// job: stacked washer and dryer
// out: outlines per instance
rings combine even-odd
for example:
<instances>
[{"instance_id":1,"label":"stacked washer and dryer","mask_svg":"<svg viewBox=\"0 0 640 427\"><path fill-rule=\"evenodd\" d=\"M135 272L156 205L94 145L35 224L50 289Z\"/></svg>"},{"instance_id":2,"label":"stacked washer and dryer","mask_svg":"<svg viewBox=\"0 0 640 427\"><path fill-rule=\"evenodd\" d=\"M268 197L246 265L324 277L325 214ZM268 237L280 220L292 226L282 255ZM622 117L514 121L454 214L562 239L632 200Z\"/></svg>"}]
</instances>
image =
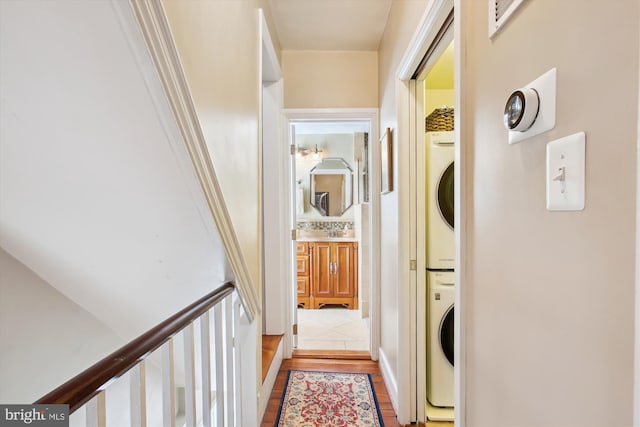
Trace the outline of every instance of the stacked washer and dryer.
<instances>
[{"instance_id":1,"label":"stacked washer and dryer","mask_svg":"<svg viewBox=\"0 0 640 427\"><path fill-rule=\"evenodd\" d=\"M455 246L454 239L454 133L450 131L430 132L425 133L426 163L426 195L427 297L427 398L430 404L437 407L454 407L454 379L453 375L454 357L454 304L455 300L454 275Z\"/></svg>"}]
</instances>

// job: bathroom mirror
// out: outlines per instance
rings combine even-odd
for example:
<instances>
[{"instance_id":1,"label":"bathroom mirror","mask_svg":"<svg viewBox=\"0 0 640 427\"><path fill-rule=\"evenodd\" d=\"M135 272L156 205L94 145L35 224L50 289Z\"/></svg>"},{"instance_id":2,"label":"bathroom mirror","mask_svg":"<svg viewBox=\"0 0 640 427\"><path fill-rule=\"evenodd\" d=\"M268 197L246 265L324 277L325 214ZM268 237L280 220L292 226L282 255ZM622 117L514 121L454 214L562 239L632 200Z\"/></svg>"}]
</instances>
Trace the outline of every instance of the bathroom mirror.
<instances>
[{"instance_id":1,"label":"bathroom mirror","mask_svg":"<svg viewBox=\"0 0 640 427\"><path fill-rule=\"evenodd\" d=\"M341 216L352 206L353 190L353 171L347 162L341 158L325 158L310 170L310 204L323 216Z\"/></svg>"}]
</instances>

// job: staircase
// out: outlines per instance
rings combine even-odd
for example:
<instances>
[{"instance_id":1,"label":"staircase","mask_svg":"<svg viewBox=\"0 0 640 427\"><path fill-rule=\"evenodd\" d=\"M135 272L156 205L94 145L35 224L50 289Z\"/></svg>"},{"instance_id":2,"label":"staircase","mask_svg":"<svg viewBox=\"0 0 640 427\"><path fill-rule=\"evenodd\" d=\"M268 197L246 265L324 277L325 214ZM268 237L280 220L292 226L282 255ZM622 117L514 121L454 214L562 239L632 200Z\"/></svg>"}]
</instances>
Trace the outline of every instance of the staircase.
<instances>
[{"instance_id":1,"label":"staircase","mask_svg":"<svg viewBox=\"0 0 640 427\"><path fill-rule=\"evenodd\" d=\"M102 426L110 425L125 426L161 425L166 426L242 426L243 415L240 392L240 348L234 344L239 341L240 304L234 297L235 285L228 283L195 302L36 401L36 404L67 404L74 421L77 425ZM129 389L117 386L126 377ZM175 352L176 344L182 344L182 351ZM111 402L107 406L107 396Z\"/></svg>"}]
</instances>

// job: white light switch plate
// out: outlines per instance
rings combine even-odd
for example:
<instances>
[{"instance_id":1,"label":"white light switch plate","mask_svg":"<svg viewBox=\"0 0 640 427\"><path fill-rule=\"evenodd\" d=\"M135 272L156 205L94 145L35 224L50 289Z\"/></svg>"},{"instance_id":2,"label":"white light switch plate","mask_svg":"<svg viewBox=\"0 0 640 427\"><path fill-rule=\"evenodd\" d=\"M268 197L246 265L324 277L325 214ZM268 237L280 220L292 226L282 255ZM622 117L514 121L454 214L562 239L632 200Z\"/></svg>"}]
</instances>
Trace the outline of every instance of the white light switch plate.
<instances>
[{"instance_id":1,"label":"white light switch plate","mask_svg":"<svg viewBox=\"0 0 640 427\"><path fill-rule=\"evenodd\" d=\"M581 132L549 142L547 146L546 196L547 209L551 211L576 211L583 210L585 206L585 132Z\"/></svg>"}]
</instances>

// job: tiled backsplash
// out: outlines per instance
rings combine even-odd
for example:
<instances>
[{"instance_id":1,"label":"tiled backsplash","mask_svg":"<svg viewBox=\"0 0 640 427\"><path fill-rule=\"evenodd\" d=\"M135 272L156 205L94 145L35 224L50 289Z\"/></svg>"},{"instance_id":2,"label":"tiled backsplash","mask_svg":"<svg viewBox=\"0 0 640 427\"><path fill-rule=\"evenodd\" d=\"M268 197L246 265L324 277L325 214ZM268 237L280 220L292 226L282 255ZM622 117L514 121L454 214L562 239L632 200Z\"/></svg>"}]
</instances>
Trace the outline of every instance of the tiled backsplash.
<instances>
[{"instance_id":1,"label":"tiled backsplash","mask_svg":"<svg viewBox=\"0 0 640 427\"><path fill-rule=\"evenodd\" d=\"M327 231L340 230L354 230L354 221L336 220L338 221L297 221L297 229L300 230L310 231L315 230Z\"/></svg>"}]
</instances>

